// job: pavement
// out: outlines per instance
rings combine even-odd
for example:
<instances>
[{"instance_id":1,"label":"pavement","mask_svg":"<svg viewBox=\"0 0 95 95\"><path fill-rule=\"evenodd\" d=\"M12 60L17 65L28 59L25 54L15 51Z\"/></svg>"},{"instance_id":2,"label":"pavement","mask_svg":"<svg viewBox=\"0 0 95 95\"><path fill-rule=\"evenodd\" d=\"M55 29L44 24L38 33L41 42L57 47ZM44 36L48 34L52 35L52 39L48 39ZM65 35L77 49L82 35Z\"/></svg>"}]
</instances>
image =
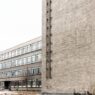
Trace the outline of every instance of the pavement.
<instances>
[{"instance_id":1,"label":"pavement","mask_svg":"<svg viewBox=\"0 0 95 95\"><path fill-rule=\"evenodd\" d=\"M38 92L34 92L28 91L0 91L0 95L42 95Z\"/></svg>"}]
</instances>

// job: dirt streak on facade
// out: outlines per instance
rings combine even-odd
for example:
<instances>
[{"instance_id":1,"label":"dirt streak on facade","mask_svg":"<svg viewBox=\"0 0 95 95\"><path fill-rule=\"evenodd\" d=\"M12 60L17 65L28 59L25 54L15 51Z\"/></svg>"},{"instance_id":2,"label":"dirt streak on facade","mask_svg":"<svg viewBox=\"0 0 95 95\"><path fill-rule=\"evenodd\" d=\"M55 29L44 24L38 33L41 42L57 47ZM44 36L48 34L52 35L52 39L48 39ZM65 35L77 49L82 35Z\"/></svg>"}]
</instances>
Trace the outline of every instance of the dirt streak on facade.
<instances>
[{"instance_id":1,"label":"dirt streak on facade","mask_svg":"<svg viewBox=\"0 0 95 95\"><path fill-rule=\"evenodd\" d=\"M17 90L40 90L41 88L41 71L42 57L41 59L42 55L42 42L41 37L34 39L19 45L18 45L14 47L1 52L0 57L0 87L1 91L2 89Z\"/></svg>"}]
</instances>

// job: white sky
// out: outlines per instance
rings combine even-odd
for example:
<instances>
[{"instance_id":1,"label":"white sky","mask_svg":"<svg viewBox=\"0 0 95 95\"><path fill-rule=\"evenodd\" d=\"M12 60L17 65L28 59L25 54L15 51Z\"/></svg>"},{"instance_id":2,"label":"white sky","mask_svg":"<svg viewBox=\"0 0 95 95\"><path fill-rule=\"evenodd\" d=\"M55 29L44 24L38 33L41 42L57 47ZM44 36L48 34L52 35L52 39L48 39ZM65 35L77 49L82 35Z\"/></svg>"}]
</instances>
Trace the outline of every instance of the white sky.
<instances>
[{"instance_id":1,"label":"white sky","mask_svg":"<svg viewBox=\"0 0 95 95\"><path fill-rule=\"evenodd\" d=\"M25 42L33 38L37 37L41 35L41 27L42 21L41 23L42 17L42 0L0 0L0 51L4 50L19 44L23 42Z\"/></svg>"}]
</instances>

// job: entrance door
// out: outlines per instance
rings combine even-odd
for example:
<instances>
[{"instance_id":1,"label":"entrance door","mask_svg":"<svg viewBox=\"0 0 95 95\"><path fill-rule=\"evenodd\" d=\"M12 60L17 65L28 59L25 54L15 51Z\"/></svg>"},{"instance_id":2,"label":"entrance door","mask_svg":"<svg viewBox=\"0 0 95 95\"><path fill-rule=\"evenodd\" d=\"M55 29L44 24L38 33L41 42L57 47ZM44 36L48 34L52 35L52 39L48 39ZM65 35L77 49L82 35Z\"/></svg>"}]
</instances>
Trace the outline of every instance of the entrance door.
<instances>
[{"instance_id":1,"label":"entrance door","mask_svg":"<svg viewBox=\"0 0 95 95\"><path fill-rule=\"evenodd\" d=\"M10 85L10 81L5 81L4 83L4 87L5 89L9 89Z\"/></svg>"}]
</instances>

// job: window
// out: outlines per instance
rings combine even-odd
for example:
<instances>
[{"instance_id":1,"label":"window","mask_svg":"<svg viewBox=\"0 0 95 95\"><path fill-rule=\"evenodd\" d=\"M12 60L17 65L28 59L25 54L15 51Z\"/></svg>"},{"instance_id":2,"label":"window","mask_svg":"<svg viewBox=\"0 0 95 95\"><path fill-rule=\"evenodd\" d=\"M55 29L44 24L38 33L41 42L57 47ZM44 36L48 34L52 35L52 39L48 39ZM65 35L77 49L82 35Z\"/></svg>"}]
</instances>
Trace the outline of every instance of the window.
<instances>
[{"instance_id":1,"label":"window","mask_svg":"<svg viewBox=\"0 0 95 95\"><path fill-rule=\"evenodd\" d=\"M17 54L20 55L21 51L20 53L20 49L17 49Z\"/></svg>"},{"instance_id":2,"label":"window","mask_svg":"<svg viewBox=\"0 0 95 95\"><path fill-rule=\"evenodd\" d=\"M33 86L31 87L36 87L36 80L33 80Z\"/></svg>"},{"instance_id":3,"label":"window","mask_svg":"<svg viewBox=\"0 0 95 95\"><path fill-rule=\"evenodd\" d=\"M4 55L4 59L6 59L6 52Z\"/></svg>"},{"instance_id":4,"label":"window","mask_svg":"<svg viewBox=\"0 0 95 95\"><path fill-rule=\"evenodd\" d=\"M15 51L12 51L12 57L16 56L15 55Z\"/></svg>"},{"instance_id":5,"label":"window","mask_svg":"<svg viewBox=\"0 0 95 95\"><path fill-rule=\"evenodd\" d=\"M41 53L39 53L34 56L36 56L35 60L38 62L39 61L41 61Z\"/></svg>"},{"instance_id":6,"label":"window","mask_svg":"<svg viewBox=\"0 0 95 95\"><path fill-rule=\"evenodd\" d=\"M25 64L27 64L27 59L25 57L23 60L24 65Z\"/></svg>"},{"instance_id":7,"label":"window","mask_svg":"<svg viewBox=\"0 0 95 95\"><path fill-rule=\"evenodd\" d=\"M38 54L36 54L35 57L35 61L38 62Z\"/></svg>"},{"instance_id":8,"label":"window","mask_svg":"<svg viewBox=\"0 0 95 95\"><path fill-rule=\"evenodd\" d=\"M31 44L27 46L28 50L29 53L31 50Z\"/></svg>"},{"instance_id":9,"label":"window","mask_svg":"<svg viewBox=\"0 0 95 95\"><path fill-rule=\"evenodd\" d=\"M16 66L16 61L13 59L11 62L11 66L13 67Z\"/></svg>"},{"instance_id":10,"label":"window","mask_svg":"<svg viewBox=\"0 0 95 95\"><path fill-rule=\"evenodd\" d=\"M18 60L15 60L15 63L17 67L18 65Z\"/></svg>"},{"instance_id":11,"label":"window","mask_svg":"<svg viewBox=\"0 0 95 95\"><path fill-rule=\"evenodd\" d=\"M22 65L22 59L19 59L18 61L18 65Z\"/></svg>"},{"instance_id":12,"label":"window","mask_svg":"<svg viewBox=\"0 0 95 95\"><path fill-rule=\"evenodd\" d=\"M6 64L4 63L2 63L2 67L3 69L6 68Z\"/></svg>"},{"instance_id":13,"label":"window","mask_svg":"<svg viewBox=\"0 0 95 95\"><path fill-rule=\"evenodd\" d=\"M9 61L9 67L13 66L12 65L12 61Z\"/></svg>"},{"instance_id":14,"label":"window","mask_svg":"<svg viewBox=\"0 0 95 95\"><path fill-rule=\"evenodd\" d=\"M26 87L27 83L27 80L23 80L22 82L22 86L25 87Z\"/></svg>"},{"instance_id":15,"label":"window","mask_svg":"<svg viewBox=\"0 0 95 95\"><path fill-rule=\"evenodd\" d=\"M35 55L32 55L31 59L32 57L32 63L36 62L35 61Z\"/></svg>"},{"instance_id":16,"label":"window","mask_svg":"<svg viewBox=\"0 0 95 95\"><path fill-rule=\"evenodd\" d=\"M24 48L20 48L20 54L23 54L24 52Z\"/></svg>"},{"instance_id":17,"label":"window","mask_svg":"<svg viewBox=\"0 0 95 95\"><path fill-rule=\"evenodd\" d=\"M41 49L42 47L42 42L40 41L36 44L38 44L38 49Z\"/></svg>"},{"instance_id":18,"label":"window","mask_svg":"<svg viewBox=\"0 0 95 95\"><path fill-rule=\"evenodd\" d=\"M24 77L25 76L27 75L27 70L25 68L22 73Z\"/></svg>"},{"instance_id":19,"label":"window","mask_svg":"<svg viewBox=\"0 0 95 95\"><path fill-rule=\"evenodd\" d=\"M11 52L9 52L9 59L11 56Z\"/></svg>"},{"instance_id":20,"label":"window","mask_svg":"<svg viewBox=\"0 0 95 95\"><path fill-rule=\"evenodd\" d=\"M7 72L6 71L6 76L9 77L13 76L12 75L11 71Z\"/></svg>"},{"instance_id":21,"label":"window","mask_svg":"<svg viewBox=\"0 0 95 95\"><path fill-rule=\"evenodd\" d=\"M3 79L3 72L1 72L1 76Z\"/></svg>"},{"instance_id":22,"label":"window","mask_svg":"<svg viewBox=\"0 0 95 95\"><path fill-rule=\"evenodd\" d=\"M7 54L7 58L9 58L9 51Z\"/></svg>"},{"instance_id":23,"label":"window","mask_svg":"<svg viewBox=\"0 0 95 95\"><path fill-rule=\"evenodd\" d=\"M0 69L2 69L2 62L0 65Z\"/></svg>"},{"instance_id":24,"label":"window","mask_svg":"<svg viewBox=\"0 0 95 95\"><path fill-rule=\"evenodd\" d=\"M3 55L1 55L1 60L3 60Z\"/></svg>"},{"instance_id":25,"label":"window","mask_svg":"<svg viewBox=\"0 0 95 95\"><path fill-rule=\"evenodd\" d=\"M27 85L29 87L31 87L31 80L28 80Z\"/></svg>"},{"instance_id":26,"label":"window","mask_svg":"<svg viewBox=\"0 0 95 95\"><path fill-rule=\"evenodd\" d=\"M38 55L38 61L41 61L42 59L42 54L40 52Z\"/></svg>"},{"instance_id":27,"label":"window","mask_svg":"<svg viewBox=\"0 0 95 95\"><path fill-rule=\"evenodd\" d=\"M36 48L36 43L34 43L31 45L31 49L32 51L36 50L37 46Z\"/></svg>"},{"instance_id":28,"label":"window","mask_svg":"<svg viewBox=\"0 0 95 95\"><path fill-rule=\"evenodd\" d=\"M6 52L4 55L4 59L6 59Z\"/></svg>"},{"instance_id":29,"label":"window","mask_svg":"<svg viewBox=\"0 0 95 95\"><path fill-rule=\"evenodd\" d=\"M29 55L28 59L28 63L31 63L31 57Z\"/></svg>"},{"instance_id":30,"label":"window","mask_svg":"<svg viewBox=\"0 0 95 95\"><path fill-rule=\"evenodd\" d=\"M19 81L14 81L13 83L14 87L18 87L19 85Z\"/></svg>"},{"instance_id":31,"label":"window","mask_svg":"<svg viewBox=\"0 0 95 95\"><path fill-rule=\"evenodd\" d=\"M19 48L19 54L22 54L22 48Z\"/></svg>"},{"instance_id":32,"label":"window","mask_svg":"<svg viewBox=\"0 0 95 95\"><path fill-rule=\"evenodd\" d=\"M5 59L5 54L3 54L3 59Z\"/></svg>"},{"instance_id":33,"label":"window","mask_svg":"<svg viewBox=\"0 0 95 95\"><path fill-rule=\"evenodd\" d=\"M32 68L31 71L31 75L34 75L34 68Z\"/></svg>"},{"instance_id":34,"label":"window","mask_svg":"<svg viewBox=\"0 0 95 95\"><path fill-rule=\"evenodd\" d=\"M24 49L24 53L28 52L27 51L27 46L25 46Z\"/></svg>"},{"instance_id":35,"label":"window","mask_svg":"<svg viewBox=\"0 0 95 95\"><path fill-rule=\"evenodd\" d=\"M38 70L38 68L36 68L35 67L34 72L35 75L39 73Z\"/></svg>"},{"instance_id":36,"label":"window","mask_svg":"<svg viewBox=\"0 0 95 95\"><path fill-rule=\"evenodd\" d=\"M15 54L16 52L16 57L18 55L18 51L16 49Z\"/></svg>"},{"instance_id":37,"label":"window","mask_svg":"<svg viewBox=\"0 0 95 95\"><path fill-rule=\"evenodd\" d=\"M8 53L6 53L5 57L6 55L6 60L8 57Z\"/></svg>"},{"instance_id":38,"label":"window","mask_svg":"<svg viewBox=\"0 0 95 95\"><path fill-rule=\"evenodd\" d=\"M0 54L0 60L2 60L2 56Z\"/></svg>"},{"instance_id":39,"label":"window","mask_svg":"<svg viewBox=\"0 0 95 95\"><path fill-rule=\"evenodd\" d=\"M4 64L6 64L6 68L9 68L10 66L10 61L9 61Z\"/></svg>"},{"instance_id":40,"label":"window","mask_svg":"<svg viewBox=\"0 0 95 95\"><path fill-rule=\"evenodd\" d=\"M2 61L4 58L4 53L2 56Z\"/></svg>"},{"instance_id":41,"label":"window","mask_svg":"<svg viewBox=\"0 0 95 95\"><path fill-rule=\"evenodd\" d=\"M16 76L15 75L15 71L12 71L12 77Z\"/></svg>"},{"instance_id":42,"label":"window","mask_svg":"<svg viewBox=\"0 0 95 95\"><path fill-rule=\"evenodd\" d=\"M18 76L19 75L18 71L15 71L15 76Z\"/></svg>"},{"instance_id":43,"label":"window","mask_svg":"<svg viewBox=\"0 0 95 95\"><path fill-rule=\"evenodd\" d=\"M0 71L0 76L1 74L0 78L2 78L2 73ZM1 87L1 82L0 85Z\"/></svg>"},{"instance_id":44,"label":"window","mask_svg":"<svg viewBox=\"0 0 95 95\"><path fill-rule=\"evenodd\" d=\"M22 81L19 81L19 87L22 87Z\"/></svg>"},{"instance_id":45,"label":"window","mask_svg":"<svg viewBox=\"0 0 95 95\"><path fill-rule=\"evenodd\" d=\"M22 70L19 70L18 72L19 76L22 76Z\"/></svg>"},{"instance_id":46,"label":"window","mask_svg":"<svg viewBox=\"0 0 95 95\"><path fill-rule=\"evenodd\" d=\"M41 74L41 68L39 66L38 70L38 74Z\"/></svg>"},{"instance_id":47,"label":"window","mask_svg":"<svg viewBox=\"0 0 95 95\"><path fill-rule=\"evenodd\" d=\"M4 72L2 72L2 77L5 78L6 77L6 73Z\"/></svg>"}]
</instances>

